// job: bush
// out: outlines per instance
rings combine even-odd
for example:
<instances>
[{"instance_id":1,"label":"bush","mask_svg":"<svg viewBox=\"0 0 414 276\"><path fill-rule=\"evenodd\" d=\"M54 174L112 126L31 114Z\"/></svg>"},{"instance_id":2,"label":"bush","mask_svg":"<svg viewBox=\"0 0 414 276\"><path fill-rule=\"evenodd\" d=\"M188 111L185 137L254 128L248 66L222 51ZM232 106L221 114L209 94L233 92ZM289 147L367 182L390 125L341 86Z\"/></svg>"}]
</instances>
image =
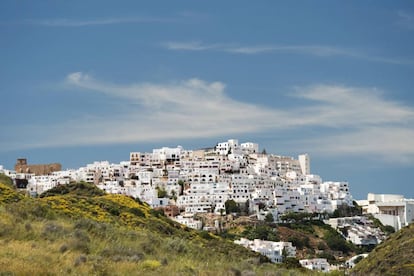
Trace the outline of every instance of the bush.
<instances>
[{"instance_id":1,"label":"bush","mask_svg":"<svg viewBox=\"0 0 414 276\"><path fill-rule=\"evenodd\" d=\"M96 196L101 196L106 194L104 191L95 186L95 185L84 182L80 182L78 183L72 183L65 185L58 185L51 189L46 191L40 195L40 198L58 195L70 194L74 195L91 197Z\"/></svg>"},{"instance_id":2,"label":"bush","mask_svg":"<svg viewBox=\"0 0 414 276\"><path fill-rule=\"evenodd\" d=\"M335 257L331 254L327 252L323 252L317 255L318 258L324 258L326 259L331 263L336 261Z\"/></svg>"},{"instance_id":3,"label":"bush","mask_svg":"<svg viewBox=\"0 0 414 276\"><path fill-rule=\"evenodd\" d=\"M202 239L210 240L214 238L208 231L200 231L200 237L204 238Z\"/></svg>"},{"instance_id":4,"label":"bush","mask_svg":"<svg viewBox=\"0 0 414 276\"><path fill-rule=\"evenodd\" d=\"M161 263L159 261L155 260L146 260L144 261L143 261L141 265L144 270L155 270L161 266Z\"/></svg>"},{"instance_id":5,"label":"bush","mask_svg":"<svg viewBox=\"0 0 414 276\"><path fill-rule=\"evenodd\" d=\"M70 243L70 247L75 250L77 250L81 252L86 254L90 253L90 246L89 248L90 239L88 235L85 231L80 230L76 230L73 235L73 237Z\"/></svg>"},{"instance_id":6,"label":"bush","mask_svg":"<svg viewBox=\"0 0 414 276\"><path fill-rule=\"evenodd\" d=\"M0 183L2 183L11 188L15 188L13 181L11 178L2 173L0 173Z\"/></svg>"},{"instance_id":7,"label":"bush","mask_svg":"<svg viewBox=\"0 0 414 276\"><path fill-rule=\"evenodd\" d=\"M225 206L226 214L235 213L240 213L240 208L234 200L228 200L225 202Z\"/></svg>"},{"instance_id":8,"label":"bush","mask_svg":"<svg viewBox=\"0 0 414 276\"><path fill-rule=\"evenodd\" d=\"M327 244L332 250L341 251L345 253L349 252L350 251L350 247L346 241L339 233L332 229L333 230L329 230L325 235L324 238Z\"/></svg>"},{"instance_id":9,"label":"bush","mask_svg":"<svg viewBox=\"0 0 414 276\"><path fill-rule=\"evenodd\" d=\"M241 236L251 240L257 239L275 241L279 241L279 238L276 232L276 229L271 227L267 225L258 225L254 227L250 226L246 227L244 231L242 232Z\"/></svg>"},{"instance_id":10,"label":"bush","mask_svg":"<svg viewBox=\"0 0 414 276\"><path fill-rule=\"evenodd\" d=\"M86 262L87 261L87 257L83 255L78 256L75 260L75 264L74 262L75 267L80 265Z\"/></svg>"},{"instance_id":11,"label":"bush","mask_svg":"<svg viewBox=\"0 0 414 276\"><path fill-rule=\"evenodd\" d=\"M291 236L293 237L289 237L287 241L292 243L292 245L299 249L302 249L303 248L303 244L300 238L299 238L295 236Z\"/></svg>"},{"instance_id":12,"label":"bush","mask_svg":"<svg viewBox=\"0 0 414 276\"><path fill-rule=\"evenodd\" d=\"M25 197L12 188L5 184L0 183L0 204L3 203L10 203L17 202L23 199Z\"/></svg>"},{"instance_id":13,"label":"bush","mask_svg":"<svg viewBox=\"0 0 414 276\"><path fill-rule=\"evenodd\" d=\"M160 217L164 217L165 215L163 210L162 209L156 210L154 209L150 209L149 213L154 216L158 218ZM145 214L140 210L142 214L141 216L144 216L145 218Z\"/></svg>"},{"instance_id":14,"label":"bush","mask_svg":"<svg viewBox=\"0 0 414 276\"><path fill-rule=\"evenodd\" d=\"M44 239L53 241L57 239L58 238L60 238L68 233L68 231L58 224L53 222L47 222L43 228L41 235Z\"/></svg>"},{"instance_id":15,"label":"bush","mask_svg":"<svg viewBox=\"0 0 414 276\"><path fill-rule=\"evenodd\" d=\"M140 249L132 247L122 246L124 245L117 245L119 246L114 246L108 247L101 251L101 255L105 257L110 258L114 261L124 261L126 260L136 262L141 260L144 258L144 254L142 253Z\"/></svg>"},{"instance_id":16,"label":"bush","mask_svg":"<svg viewBox=\"0 0 414 276\"><path fill-rule=\"evenodd\" d=\"M284 266L289 269L300 268L302 267L298 260L299 259L297 259L293 257L288 257L283 260L283 262Z\"/></svg>"},{"instance_id":17,"label":"bush","mask_svg":"<svg viewBox=\"0 0 414 276\"><path fill-rule=\"evenodd\" d=\"M185 240L178 238L172 238L168 240L167 239L166 246L165 244L167 252L168 251L180 253L186 253L188 250L188 244Z\"/></svg>"}]
</instances>

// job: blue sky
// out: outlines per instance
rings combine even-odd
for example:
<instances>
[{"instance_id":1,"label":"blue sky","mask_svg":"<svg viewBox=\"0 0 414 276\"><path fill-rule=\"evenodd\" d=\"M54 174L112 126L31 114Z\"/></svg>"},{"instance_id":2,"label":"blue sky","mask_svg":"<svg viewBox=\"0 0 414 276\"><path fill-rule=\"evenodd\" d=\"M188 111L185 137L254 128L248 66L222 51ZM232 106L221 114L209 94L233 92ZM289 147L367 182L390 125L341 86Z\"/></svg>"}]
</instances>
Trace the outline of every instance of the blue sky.
<instances>
[{"instance_id":1,"label":"blue sky","mask_svg":"<svg viewBox=\"0 0 414 276\"><path fill-rule=\"evenodd\" d=\"M367 193L397 193L414 198L414 3L410 1L88 1L6 1L0 1L0 97L1 101L0 164L12 169L17 157L27 157L30 163L61 162L64 168L77 168L95 160L117 162L129 159L129 151L150 151L156 147L181 145L188 149L211 146L231 138L238 138L240 142L256 142L269 153L293 156L306 152L311 155L311 171L328 181L349 181L352 193L356 199L365 198Z\"/></svg>"}]
</instances>

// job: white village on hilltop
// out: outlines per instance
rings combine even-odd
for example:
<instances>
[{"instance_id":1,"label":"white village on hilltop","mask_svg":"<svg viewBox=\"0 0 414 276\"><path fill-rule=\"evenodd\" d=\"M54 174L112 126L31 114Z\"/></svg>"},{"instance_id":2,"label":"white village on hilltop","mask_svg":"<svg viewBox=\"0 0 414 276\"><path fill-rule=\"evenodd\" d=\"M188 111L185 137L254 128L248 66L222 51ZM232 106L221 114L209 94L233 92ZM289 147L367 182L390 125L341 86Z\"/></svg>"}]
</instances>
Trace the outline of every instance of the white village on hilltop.
<instances>
[{"instance_id":1,"label":"white village on hilltop","mask_svg":"<svg viewBox=\"0 0 414 276\"><path fill-rule=\"evenodd\" d=\"M19 159L13 171L0 166L0 171L13 179L18 188L25 189L32 196L36 196L56 186L82 181L93 184L109 193L123 194L137 198L155 208L162 208L166 215L179 222L195 229L213 230L220 227L219 222L215 221L213 225L205 225L199 218L200 214L223 215L226 211L226 202L233 201L247 216L262 220L270 216L274 222L280 221L284 214L295 212L310 213L324 215L331 214L341 206L353 206L354 202L347 181L323 181L319 175L311 174L310 158L308 154L301 154L297 158L270 154L259 150L259 145L251 142L241 143L235 138L208 148L193 150L187 150L179 146L175 148L163 147L149 152L131 152L128 160L113 165L107 161L94 162L78 169L62 170L55 164L30 166L24 158ZM398 230L412 222L414 218L414 200L406 199L400 195L368 194L367 200L356 201L364 213L373 215L385 225L389 225ZM384 238L384 234L376 228L370 226L365 217L335 218L324 221L339 230L343 227L347 227L347 239L357 245L379 244ZM283 251L288 252L288 256L295 256L295 247L289 242L252 241L241 239L237 243L268 256L273 262L281 262ZM302 265L309 268L326 271L330 269L326 259L301 260Z\"/></svg>"}]
</instances>

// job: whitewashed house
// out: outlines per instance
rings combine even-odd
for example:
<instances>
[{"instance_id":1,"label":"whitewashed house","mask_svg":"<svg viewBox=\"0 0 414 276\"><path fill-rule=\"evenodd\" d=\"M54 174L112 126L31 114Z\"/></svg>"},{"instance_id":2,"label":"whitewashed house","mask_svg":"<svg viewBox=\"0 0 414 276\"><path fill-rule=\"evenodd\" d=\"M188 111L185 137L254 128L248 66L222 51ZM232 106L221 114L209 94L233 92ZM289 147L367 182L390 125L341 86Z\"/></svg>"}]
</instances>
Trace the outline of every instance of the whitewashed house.
<instances>
[{"instance_id":1,"label":"whitewashed house","mask_svg":"<svg viewBox=\"0 0 414 276\"><path fill-rule=\"evenodd\" d=\"M252 241L244 238L240 238L242 239L234 241L235 243L243 246L261 254L269 258L273 263L279 263L283 262L284 254L286 254L286 257L296 257L296 247L293 246L291 242L276 242L264 240L256 239Z\"/></svg>"}]
</instances>

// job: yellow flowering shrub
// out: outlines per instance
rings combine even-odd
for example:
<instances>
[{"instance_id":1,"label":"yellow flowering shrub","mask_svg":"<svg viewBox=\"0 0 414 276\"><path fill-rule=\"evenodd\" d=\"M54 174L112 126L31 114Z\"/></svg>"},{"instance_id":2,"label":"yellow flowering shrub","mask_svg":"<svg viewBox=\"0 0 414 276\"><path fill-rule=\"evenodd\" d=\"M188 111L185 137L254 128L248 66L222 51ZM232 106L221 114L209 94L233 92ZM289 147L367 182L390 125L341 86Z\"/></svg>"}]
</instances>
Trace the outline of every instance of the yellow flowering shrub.
<instances>
[{"instance_id":1,"label":"yellow flowering shrub","mask_svg":"<svg viewBox=\"0 0 414 276\"><path fill-rule=\"evenodd\" d=\"M155 270L161 266L161 263L159 261L155 260L144 260L141 265L144 270Z\"/></svg>"},{"instance_id":2,"label":"yellow flowering shrub","mask_svg":"<svg viewBox=\"0 0 414 276\"><path fill-rule=\"evenodd\" d=\"M0 204L4 203L8 203L15 202L19 201L25 197L16 191L8 186L2 183L0 183Z\"/></svg>"}]
</instances>

